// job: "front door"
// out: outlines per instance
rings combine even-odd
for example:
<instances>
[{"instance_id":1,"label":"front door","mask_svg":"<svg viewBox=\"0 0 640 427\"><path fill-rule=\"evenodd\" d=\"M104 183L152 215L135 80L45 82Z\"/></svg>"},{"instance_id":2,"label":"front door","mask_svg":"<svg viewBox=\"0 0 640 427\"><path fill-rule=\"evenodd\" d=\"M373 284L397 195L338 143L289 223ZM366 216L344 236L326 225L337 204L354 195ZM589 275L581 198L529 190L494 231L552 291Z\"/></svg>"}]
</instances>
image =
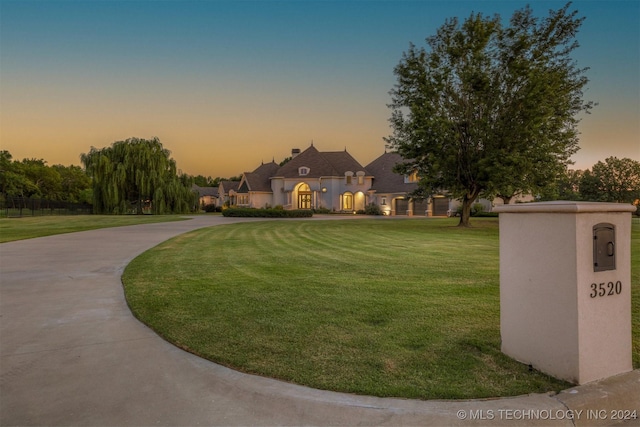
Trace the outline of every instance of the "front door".
<instances>
[{"instance_id":1,"label":"front door","mask_svg":"<svg viewBox=\"0 0 640 427\"><path fill-rule=\"evenodd\" d=\"M311 193L302 192L298 192L298 209L311 209Z\"/></svg>"}]
</instances>

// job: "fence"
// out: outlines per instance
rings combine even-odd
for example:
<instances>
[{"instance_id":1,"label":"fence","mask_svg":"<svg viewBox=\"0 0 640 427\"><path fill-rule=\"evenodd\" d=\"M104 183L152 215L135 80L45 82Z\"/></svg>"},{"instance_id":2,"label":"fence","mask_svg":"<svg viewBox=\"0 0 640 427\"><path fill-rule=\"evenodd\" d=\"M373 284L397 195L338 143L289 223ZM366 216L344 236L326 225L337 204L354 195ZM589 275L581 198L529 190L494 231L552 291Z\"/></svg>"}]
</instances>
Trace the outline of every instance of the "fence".
<instances>
[{"instance_id":1,"label":"fence","mask_svg":"<svg viewBox=\"0 0 640 427\"><path fill-rule=\"evenodd\" d=\"M84 215L92 213L92 206L88 204L75 203L42 199L24 198L7 198L5 199L0 199L0 216L5 217L40 216L59 215Z\"/></svg>"}]
</instances>

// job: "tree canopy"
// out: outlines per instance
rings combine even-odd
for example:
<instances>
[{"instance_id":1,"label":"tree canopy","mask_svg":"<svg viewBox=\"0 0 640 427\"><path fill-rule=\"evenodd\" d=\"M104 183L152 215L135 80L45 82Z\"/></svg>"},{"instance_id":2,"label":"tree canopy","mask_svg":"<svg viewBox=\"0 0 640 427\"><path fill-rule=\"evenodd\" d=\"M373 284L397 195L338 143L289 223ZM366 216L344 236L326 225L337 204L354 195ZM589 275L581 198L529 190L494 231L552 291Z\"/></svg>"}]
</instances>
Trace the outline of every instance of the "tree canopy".
<instances>
[{"instance_id":1,"label":"tree canopy","mask_svg":"<svg viewBox=\"0 0 640 427\"><path fill-rule=\"evenodd\" d=\"M0 154L0 193L5 199L10 198L41 198L54 201L61 201L75 203L88 203L90 199L90 179L79 166L68 166L58 165L48 166L46 161L42 159L33 159L14 160L10 152L3 150Z\"/></svg>"},{"instance_id":2,"label":"tree canopy","mask_svg":"<svg viewBox=\"0 0 640 427\"><path fill-rule=\"evenodd\" d=\"M604 162L599 161L593 166L591 171L588 170L583 173L580 182L580 191L581 197L585 200L607 202L630 203L634 203L638 204L640 200L640 162L627 158L619 159L615 157L608 157Z\"/></svg>"},{"instance_id":3,"label":"tree canopy","mask_svg":"<svg viewBox=\"0 0 640 427\"><path fill-rule=\"evenodd\" d=\"M578 113L590 111L594 103L583 101L583 89L589 81L570 55L578 46L575 37L584 19L569 11L570 3L560 10L550 11L548 17L539 20L528 6L514 13L506 27L498 15L486 17L481 14L472 14L461 23L457 18L448 19L436 34L426 39L428 49L412 45L395 68L397 83L391 91L392 100L389 106L392 110L390 121L393 132L385 141L408 161L397 170L403 173L418 172L420 190L424 196L445 191L463 203L460 225L469 225L470 208L478 197L501 196L507 201L519 193L536 191L551 183L569 162L570 156L578 150Z\"/></svg>"},{"instance_id":4,"label":"tree canopy","mask_svg":"<svg viewBox=\"0 0 640 427\"><path fill-rule=\"evenodd\" d=\"M122 214L132 211L142 215L146 207L153 213L186 213L197 207L197 196L191 189L193 179L185 174L178 174L175 161L170 157L170 151L164 148L156 137L150 140L135 138L114 142L111 146L100 149L93 148L80 156L87 172L92 178L94 212Z\"/></svg>"}]
</instances>

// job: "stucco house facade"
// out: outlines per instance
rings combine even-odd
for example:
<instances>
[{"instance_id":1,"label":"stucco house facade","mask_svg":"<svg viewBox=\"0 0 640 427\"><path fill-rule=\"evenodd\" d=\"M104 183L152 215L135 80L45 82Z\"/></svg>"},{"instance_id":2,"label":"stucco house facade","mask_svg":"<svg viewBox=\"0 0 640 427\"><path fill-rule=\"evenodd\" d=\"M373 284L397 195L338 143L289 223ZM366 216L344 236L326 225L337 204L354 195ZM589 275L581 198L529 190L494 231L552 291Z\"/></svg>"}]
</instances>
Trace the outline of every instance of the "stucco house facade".
<instances>
[{"instance_id":1,"label":"stucco house facade","mask_svg":"<svg viewBox=\"0 0 640 427\"><path fill-rule=\"evenodd\" d=\"M254 171L243 174L237 193L237 206L260 208L267 206L281 206L285 209L315 209L324 208L334 211L356 211L364 209L367 203L367 191L371 188L373 176L346 151L330 152L319 152L313 145L301 152L292 149L292 159L280 167L274 162L263 164Z\"/></svg>"},{"instance_id":2,"label":"stucco house facade","mask_svg":"<svg viewBox=\"0 0 640 427\"><path fill-rule=\"evenodd\" d=\"M261 208L273 206L273 192L271 186L271 178L281 166L272 161L272 162L265 164L264 163L252 172L245 172L242 176L237 189L236 196L236 205L243 207Z\"/></svg>"},{"instance_id":3,"label":"stucco house facade","mask_svg":"<svg viewBox=\"0 0 640 427\"><path fill-rule=\"evenodd\" d=\"M399 154L386 152L364 167L346 151L320 152L313 144L303 151L293 148L291 160L281 166L274 162L263 163L252 172L245 172L239 181L221 181L217 189L217 206L228 205L255 208L275 207L280 206L285 209L326 209L336 212L359 212L371 203L377 205L385 215L432 216L440 217L454 214L462 202L452 199L445 194L433 195L427 198L416 198L411 195L418 187L418 175L404 175L394 172L395 165L404 161ZM502 199L486 200L481 198L478 202L488 212L502 203ZM533 196L528 195L515 198L516 202L531 201Z\"/></svg>"},{"instance_id":4,"label":"stucco house facade","mask_svg":"<svg viewBox=\"0 0 640 427\"><path fill-rule=\"evenodd\" d=\"M229 190L229 203L243 207L259 208L281 206L285 209L326 209L337 212L355 212L364 210L366 206L373 203L379 206L385 215L401 215L446 216L449 209L449 199L443 196L426 199L413 199L410 195L417 187L417 178L413 176L404 176L393 171L395 164L402 161L401 155L394 153L385 153L365 167L346 151L320 152L312 145L303 151L293 148L291 160L281 166L273 162L262 164L253 171L244 173L236 188ZM222 199L224 192L231 184L227 182L218 189Z\"/></svg>"}]
</instances>

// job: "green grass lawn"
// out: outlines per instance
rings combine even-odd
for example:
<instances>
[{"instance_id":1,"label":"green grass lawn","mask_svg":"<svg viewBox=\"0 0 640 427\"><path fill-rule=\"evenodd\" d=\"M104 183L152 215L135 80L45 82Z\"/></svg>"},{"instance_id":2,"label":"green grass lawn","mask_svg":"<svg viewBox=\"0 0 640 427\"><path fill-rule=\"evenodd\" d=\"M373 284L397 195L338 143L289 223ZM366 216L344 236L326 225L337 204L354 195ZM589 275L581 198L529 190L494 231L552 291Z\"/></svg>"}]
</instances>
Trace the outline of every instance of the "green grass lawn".
<instances>
[{"instance_id":1,"label":"green grass lawn","mask_svg":"<svg viewBox=\"0 0 640 427\"><path fill-rule=\"evenodd\" d=\"M319 388L362 394L426 399L441 398L459 399L504 396L560 390L570 385L532 370L500 353L498 223L496 219L474 219L472 229L456 228L457 219L411 220L377 220L349 221L272 221L213 227L179 236L141 255L127 267L123 279L128 302L134 314L168 340L193 353L236 369ZM640 223L633 227L633 289L634 365L640 368Z\"/></svg>"},{"instance_id":2,"label":"green grass lawn","mask_svg":"<svg viewBox=\"0 0 640 427\"><path fill-rule=\"evenodd\" d=\"M79 215L77 216L39 216L16 218L0 218L0 243L59 234L96 229L139 224L183 220L181 216L174 215Z\"/></svg>"}]
</instances>

